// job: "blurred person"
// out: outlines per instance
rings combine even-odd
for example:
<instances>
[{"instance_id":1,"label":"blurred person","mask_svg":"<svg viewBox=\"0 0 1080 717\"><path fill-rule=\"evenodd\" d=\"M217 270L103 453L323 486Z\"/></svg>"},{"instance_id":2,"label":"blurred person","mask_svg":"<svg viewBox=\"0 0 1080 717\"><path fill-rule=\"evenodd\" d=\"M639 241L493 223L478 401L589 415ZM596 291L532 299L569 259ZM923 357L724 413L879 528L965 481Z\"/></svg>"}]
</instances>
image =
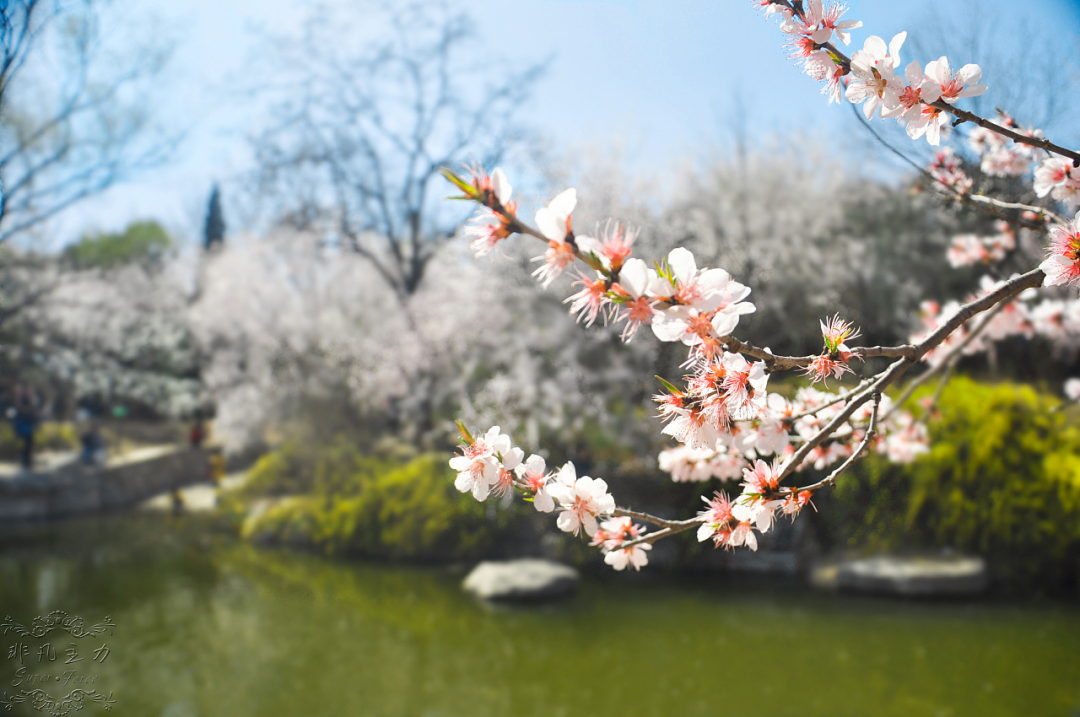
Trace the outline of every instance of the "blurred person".
<instances>
[{"instance_id":1,"label":"blurred person","mask_svg":"<svg viewBox=\"0 0 1080 717\"><path fill-rule=\"evenodd\" d=\"M105 464L107 459L106 447L104 438L100 430L100 426L95 422L91 422L88 428L80 437L82 449L80 456L80 460L87 465L96 465L100 466Z\"/></svg>"},{"instance_id":2,"label":"blurred person","mask_svg":"<svg viewBox=\"0 0 1080 717\"><path fill-rule=\"evenodd\" d=\"M39 418L37 407L36 396L28 385L21 383L16 387L15 395L13 423L14 433L23 443L20 461L22 468L27 471L32 470L33 458L33 440Z\"/></svg>"},{"instance_id":3,"label":"blurred person","mask_svg":"<svg viewBox=\"0 0 1080 717\"><path fill-rule=\"evenodd\" d=\"M172 513L174 516L178 516L182 514L184 509L184 500L181 491L178 489L174 489L171 494L171 501Z\"/></svg>"},{"instance_id":4,"label":"blurred person","mask_svg":"<svg viewBox=\"0 0 1080 717\"><path fill-rule=\"evenodd\" d=\"M201 416L197 416L189 434L189 445L193 448L201 448L207 436L207 432L203 418Z\"/></svg>"}]
</instances>

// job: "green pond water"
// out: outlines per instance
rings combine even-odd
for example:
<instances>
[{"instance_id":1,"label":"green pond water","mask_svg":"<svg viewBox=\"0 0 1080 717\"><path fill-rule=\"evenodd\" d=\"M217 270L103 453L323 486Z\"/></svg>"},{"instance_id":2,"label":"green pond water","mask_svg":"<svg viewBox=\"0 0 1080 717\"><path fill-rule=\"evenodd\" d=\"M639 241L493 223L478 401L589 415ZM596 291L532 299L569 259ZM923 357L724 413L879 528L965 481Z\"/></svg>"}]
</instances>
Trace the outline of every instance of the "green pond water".
<instances>
[{"instance_id":1,"label":"green pond water","mask_svg":"<svg viewBox=\"0 0 1080 717\"><path fill-rule=\"evenodd\" d=\"M361 564L260 549L234 542L199 520L142 514L67 523L0 539L0 614L28 627L36 616L60 609L91 624L111 617L111 634L74 638L58 629L39 639L0 634L0 698L35 688L59 698L77 687L54 679L68 671L95 679L81 688L113 696L111 712L85 698L82 715L275 717L336 715L451 716L605 715L900 716L1075 716L1080 708L1080 607L1056 601L923 603L815 594L797 587L653 576L587 576L577 597L557 605L496 610L479 604L460 592L460 572ZM26 702L12 703L11 716L48 714ZM71 642L82 661L64 665ZM57 659L38 654L46 641ZM29 675L43 679L28 687Z\"/></svg>"}]
</instances>

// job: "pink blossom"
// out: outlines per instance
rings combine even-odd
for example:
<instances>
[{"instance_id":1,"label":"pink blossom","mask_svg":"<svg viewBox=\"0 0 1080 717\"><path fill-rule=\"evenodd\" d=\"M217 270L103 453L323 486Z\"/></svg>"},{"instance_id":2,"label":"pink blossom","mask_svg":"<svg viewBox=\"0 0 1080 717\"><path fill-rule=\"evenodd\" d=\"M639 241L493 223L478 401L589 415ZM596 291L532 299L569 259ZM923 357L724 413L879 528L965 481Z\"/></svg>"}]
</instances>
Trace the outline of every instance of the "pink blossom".
<instances>
[{"instance_id":1,"label":"pink blossom","mask_svg":"<svg viewBox=\"0 0 1080 717\"><path fill-rule=\"evenodd\" d=\"M899 64L899 51L906 37L906 31L894 36L888 46L880 37L870 36L865 40L863 49L853 53L851 59L851 71L855 78L848 86L846 92L847 99L854 104L865 102L863 110L867 119L871 119L880 108L884 117L891 116L900 111L899 96L902 85L901 79L895 76L895 69Z\"/></svg>"},{"instance_id":2,"label":"pink blossom","mask_svg":"<svg viewBox=\"0 0 1080 717\"><path fill-rule=\"evenodd\" d=\"M1050 229L1050 245L1048 249L1048 257L1039 267L1046 275L1043 286L1063 285L1080 283L1080 212L1071 223L1065 226L1056 226Z\"/></svg>"},{"instance_id":3,"label":"pink blossom","mask_svg":"<svg viewBox=\"0 0 1080 717\"><path fill-rule=\"evenodd\" d=\"M613 497L607 493L607 483L601 479L594 479L588 476L583 476L569 483L574 473L572 464L568 463L560 471L559 478L548 485L547 490L559 505L560 513L556 523L560 530L577 535L583 527L588 535L593 535L598 528L597 517L614 512L615 506Z\"/></svg>"},{"instance_id":4,"label":"pink blossom","mask_svg":"<svg viewBox=\"0 0 1080 717\"><path fill-rule=\"evenodd\" d=\"M839 379L846 373L853 373L852 369L846 363L831 357L827 354L823 354L813 359L810 364L805 367L805 374L810 377L813 384L822 381L827 385L827 380L830 376L835 379Z\"/></svg>"},{"instance_id":5,"label":"pink blossom","mask_svg":"<svg viewBox=\"0 0 1080 717\"><path fill-rule=\"evenodd\" d=\"M599 245L597 253L609 270L617 273L632 253L632 247L639 233L637 229L626 227L619 223L609 219L603 228L598 230L596 240Z\"/></svg>"},{"instance_id":6,"label":"pink blossom","mask_svg":"<svg viewBox=\"0 0 1080 717\"><path fill-rule=\"evenodd\" d=\"M856 338L860 335L858 330L850 322L842 321L837 314L826 321L819 321L825 345L826 352L833 354L839 354L845 361L850 355L850 351L846 345L846 341Z\"/></svg>"},{"instance_id":7,"label":"pink blossom","mask_svg":"<svg viewBox=\"0 0 1080 717\"><path fill-rule=\"evenodd\" d=\"M496 168L489 177L481 168L469 169L472 176L472 184L476 191L475 197L483 204L494 209L499 205L507 205L512 194L512 187L507 177L501 168Z\"/></svg>"},{"instance_id":8,"label":"pink blossom","mask_svg":"<svg viewBox=\"0 0 1080 717\"><path fill-rule=\"evenodd\" d=\"M783 421L773 416L771 406L769 413L766 417L756 420L748 427L743 428L743 434L737 445L741 452L751 457L779 453L789 445L790 437ZM768 399L781 398L776 394L769 394Z\"/></svg>"},{"instance_id":9,"label":"pink blossom","mask_svg":"<svg viewBox=\"0 0 1080 717\"><path fill-rule=\"evenodd\" d=\"M651 550L652 545L648 543L642 543L626 548L617 548L605 553L604 562L619 571L624 570L628 565L638 570L648 564L648 556L646 551Z\"/></svg>"},{"instance_id":10,"label":"pink blossom","mask_svg":"<svg viewBox=\"0 0 1080 717\"><path fill-rule=\"evenodd\" d=\"M527 490L532 494L533 504L537 511L547 513L552 512L555 508L553 499L547 491L547 485L549 477L546 473L546 463L543 457L533 454L525 462L516 467L515 471Z\"/></svg>"},{"instance_id":11,"label":"pink blossom","mask_svg":"<svg viewBox=\"0 0 1080 717\"><path fill-rule=\"evenodd\" d=\"M779 14L785 18L790 17L792 13L789 8L773 0L751 0L751 5L762 10L767 17L773 14Z\"/></svg>"},{"instance_id":12,"label":"pink blossom","mask_svg":"<svg viewBox=\"0 0 1080 717\"><path fill-rule=\"evenodd\" d=\"M662 429L661 433L672 437L691 448L699 449L714 448L718 437L718 429L716 423L709 418L703 411L691 409L678 409L678 412L673 415L673 419Z\"/></svg>"},{"instance_id":13,"label":"pink blossom","mask_svg":"<svg viewBox=\"0 0 1080 717\"><path fill-rule=\"evenodd\" d=\"M725 493L716 492L712 498L701 497L707 506L706 510L700 511L697 516L703 521L696 532L699 543L714 537L726 527L732 518L732 504Z\"/></svg>"},{"instance_id":14,"label":"pink blossom","mask_svg":"<svg viewBox=\"0 0 1080 717\"><path fill-rule=\"evenodd\" d=\"M1001 134L980 126L976 126L970 132L968 138L969 146L976 152L980 154L999 149L1005 146L1008 138Z\"/></svg>"},{"instance_id":15,"label":"pink blossom","mask_svg":"<svg viewBox=\"0 0 1080 717\"><path fill-rule=\"evenodd\" d=\"M1030 318L1035 332L1054 341L1059 341L1067 336L1067 330L1065 326L1065 302L1053 299L1048 299L1041 302L1030 311Z\"/></svg>"},{"instance_id":16,"label":"pink blossom","mask_svg":"<svg viewBox=\"0 0 1080 717\"><path fill-rule=\"evenodd\" d=\"M450 459L450 467L459 473L454 486L461 492L471 492L477 500L484 501L488 495L491 487L499 478L499 472L503 460L509 461L515 467L520 460L517 450L512 447L509 436L500 433L500 428L496 426L488 431L486 435L464 446L464 454Z\"/></svg>"},{"instance_id":17,"label":"pink blossom","mask_svg":"<svg viewBox=\"0 0 1080 717\"><path fill-rule=\"evenodd\" d=\"M673 482L703 482L714 478L724 481L734 480L742 476L742 470L746 465L745 459L736 452L730 452L725 446L717 445L712 449L694 449L684 445L662 451L659 455L658 460L660 469L670 474Z\"/></svg>"},{"instance_id":18,"label":"pink blossom","mask_svg":"<svg viewBox=\"0 0 1080 717\"><path fill-rule=\"evenodd\" d=\"M641 525L634 525L630 517L616 517L602 522L599 529L592 535L593 539L590 544L594 546L602 546L605 563L620 571L629 566L637 570L648 564L647 552L652 546L646 542L626 548L620 548L621 544L640 537L644 532Z\"/></svg>"},{"instance_id":19,"label":"pink blossom","mask_svg":"<svg viewBox=\"0 0 1080 717\"><path fill-rule=\"evenodd\" d=\"M749 495L761 498L770 495L778 490L779 484L778 474L779 468L777 463L768 464L761 460L756 460L751 467L744 470L743 474L744 480L742 485L744 489L744 495Z\"/></svg>"},{"instance_id":20,"label":"pink blossom","mask_svg":"<svg viewBox=\"0 0 1080 717\"><path fill-rule=\"evenodd\" d=\"M492 252L497 243L511 234L510 227L516 214L516 203L511 201L512 188L502 169L497 167L489 178L481 169L473 171L473 183L480 195L481 200L485 205L462 231L464 236L474 238L470 245L478 257Z\"/></svg>"},{"instance_id":21,"label":"pink blossom","mask_svg":"<svg viewBox=\"0 0 1080 717\"><path fill-rule=\"evenodd\" d=\"M933 106L923 103L914 106L903 113L901 120L905 124L907 133L913 140L925 135L929 144L933 146L939 146L941 137L942 128L948 124L949 118L947 114ZM959 170L952 172L944 172L940 175L935 173L935 177L948 186L955 186L956 181L947 181L954 177ZM962 177L962 173L958 176Z\"/></svg>"},{"instance_id":22,"label":"pink blossom","mask_svg":"<svg viewBox=\"0 0 1080 717\"><path fill-rule=\"evenodd\" d=\"M693 253L680 246L669 253L667 261L668 272L656 280L651 287L651 292L657 297L669 302L689 307L702 312L713 312L718 310L736 317L754 311L753 305L741 301L750 293L749 288L732 280L730 274L722 269L698 269Z\"/></svg>"},{"instance_id":23,"label":"pink blossom","mask_svg":"<svg viewBox=\"0 0 1080 717\"><path fill-rule=\"evenodd\" d=\"M846 44L850 44L850 34L846 31L863 26L861 21L843 21L839 19L847 10L847 6L837 3L831 3L827 10L823 5L822 0L808 0L801 17L789 14L780 29L788 34L805 36L808 41L819 45L829 42L834 31L839 39Z\"/></svg>"},{"instance_id":24,"label":"pink blossom","mask_svg":"<svg viewBox=\"0 0 1080 717\"><path fill-rule=\"evenodd\" d=\"M1013 145L988 152L983 154L980 165L980 169L989 176L1003 177L1012 176L1021 176L1026 174L1032 162L1030 154L1021 149L1027 145Z\"/></svg>"},{"instance_id":25,"label":"pink blossom","mask_svg":"<svg viewBox=\"0 0 1080 717\"><path fill-rule=\"evenodd\" d=\"M783 501L778 499L770 500L764 500L757 496L744 493L736 500L732 510L734 519L740 522L751 522L758 531L765 534L771 528L776 510L782 506Z\"/></svg>"},{"instance_id":26,"label":"pink blossom","mask_svg":"<svg viewBox=\"0 0 1080 717\"><path fill-rule=\"evenodd\" d=\"M929 440L926 427L922 424L915 421L910 413L902 412L892 417L890 431L885 440L884 450L888 459L892 462L904 464L913 462L918 456L929 452Z\"/></svg>"},{"instance_id":27,"label":"pink blossom","mask_svg":"<svg viewBox=\"0 0 1080 717\"><path fill-rule=\"evenodd\" d=\"M821 16L821 27L832 31L846 45L850 45L850 35L849 30L858 28L863 26L862 21L854 21L850 20L842 21L838 19L848 10L846 5L833 1Z\"/></svg>"},{"instance_id":28,"label":"pink blossom","mask_svg":"<svg viewBox=\"0 0 1080 717\"><path fill-rule=\"evenodd\" d=\"M1034 171L1034 183L1033 187L1038 197L1044 197L1056 186L1065 182L1070 175L1071 163L1066 158L1051 156L1042 162Z\"/></svg>"},{"instance_id":29,"label":"pink blossom","mask_svg":"<svg viewBox=\"0 0 1080 717\"><path fill-rule=\"evenodd\" d=\"M931 104L939 98L940 87L925 77L921 65L918 61L914 61L905 68L904 78L908 84L900 90L898 98L900 111L906 112L918 107L922 103Z\"/></svg>"},{"instance_id":30,"label":"pink blossom","mask_svg":"<svg viewBox=\"0 0 1080 717\"><path fill-rule=\"evenodd\" d=\"M536 212L535 219L538 228L547 240L557 242L563 242L571 231L571 214L576 206L576 189L570 188L557 195L546 207L540 209Z\"/></svg>"},{"instance_id":31,"label":"pink blossom","mask_svg":"<svg viewBox=\"0 0 1080 717\"><path fill-rule=\"evenodd\" d=\"M925 76L940 88L940 99L949 104L954 104L960 97L973 97L981 95L987 91L986 85L977 83L981 77L981 68L975 64L966 64L958 72L952 73L947 57L943 56L938 59L927 64Z\"/></svg>"},{"instance_id":32,"label":"pink blossom","mask_svg":"<svg viewBox=\"0 0 1080 717\"><path fill-rule=\"evenodd\" d=\"M859 333L850 322L841 321L838 314L820 324L825 346L822 354L813 360L805 369L805 373L813 378L811 382L824 381L831 375L835 378L840 378L843 374L852 372L848 364L852 353L844 341L858 337Z\"/></svg>"},{"instance_id":33,"label":"pink blossom","mask_svg":"<svg viewBox=\"0 0 1080 717\"><path fill-rule=\"evenodd\" d=\"M947 259L951 267L957 268L984 262L988 259L988 254L980 238L973 234L953 236L947 254Z\"/></svg>"},{"instance_id":34,"label":"pink blossom","mask_svg":"<svg viewBox=\"0 0 1080 717\"><path fill-rule=\"evenodd\" d=\"M697 346L713 335L715 330L713 324L715 317L720 316L719 324L722 329L727 326L727 317L715 313L677 304L654 315L651 325L655 336L660 340L666 342L680 341L687 346Z\"/></svg>"},{"instance_id":35,"label":"pink blossom","mask_svg":"<svg viewBox=\"0 0 1080 717\"><path fill-rule=\"evenodd\" d=\"M533 260L543 260L545 264L534 272L544 287L548 286L562 271L576 259L574 247L567 239L571 231L571 214L576 205L576 190L572 188L566 190L555 197L547 206L536 211L535 219L538 229L549 242L549 248L544 256Z\"/></svg>"},{"instance_id":36,"label":"pink blossom","mask_svg":"<svg viewBox=\"0 0 1080 717\"><path fill-rule=\"evenodd\" d=\"M758 545L756 536L753 531L752 521L749 518L738 523L731 531L724 544L727 546L734 547L745 545L753 551L757 550Z\"/></svg>"},{"instance_id":37,"label":"pink blossom","mask_svg":"<svg viewBox=\"0 0 1080 717\"><path fill-rule=\"evenodd\" d=\"M659 278L654 271L648 268L644 261L632 257L625 262L619 272L619 282L611 288L621 298L617 320L626 322L622 335L622 340L627 342L631 340L641 324L651 324L654 318L660 313L655 307L655 301L648 296L649 289Z\"/></svg>"},{"instance_id":38,"label":"pink blossom","mask_svg":"<svg viewBox=\"0 0 1080 717\"><path fill-rule=\"evenodd\" d=\"M811 494L809 491L800 491L788 495L780 508L783 513L794 518L806 504L814 505L810 502Z\"/></svg>"},{"instance_id":39,"label":"pink blossom","mask_svg":"<svg viewBox=\"0 0 1080 717\"><path fill-rule=\"evenodd\" d=\"M585 325L590 326L594 323L602 307L608 302L607 293L607 280L602 274L598 274L596 279L590 280L583 274L578 273L579 279L574 285L583 287L580 291L567 298L564 303L571 302L570 315L577 315L578 322L585 318Z\"/></svg>"},{"instance_id":40,"label":"pink blossom","mask_svg":"<svg viewBox=\"0 0 1080 717\"><path fill-rule=\"evenodd\" d=\"M1066 202L1073 206L1080 204L1080 173L1074 172L1071 163L1066 159L1058 157L1050 157L1042 162L1040 166L1035 169L1034 176L1034 189L1038 197L1043 197L1049 194L1055 199Z\"/></svg>"},{"instance_id":41,"label":"pink blossom","mask_svg":"<svg viewBox=\"0 0 1080 717\"><path fill-rule=\"evenodd\" d=\"M751 364L740 354L734 353L725 353L722 359L724 374L722 386L727 395L725 402L731 413L737 417L753 417L759 415L764 409L766 404L768 375L765 371L765 365L762 360Z\"/></svg>"}]
</instances>

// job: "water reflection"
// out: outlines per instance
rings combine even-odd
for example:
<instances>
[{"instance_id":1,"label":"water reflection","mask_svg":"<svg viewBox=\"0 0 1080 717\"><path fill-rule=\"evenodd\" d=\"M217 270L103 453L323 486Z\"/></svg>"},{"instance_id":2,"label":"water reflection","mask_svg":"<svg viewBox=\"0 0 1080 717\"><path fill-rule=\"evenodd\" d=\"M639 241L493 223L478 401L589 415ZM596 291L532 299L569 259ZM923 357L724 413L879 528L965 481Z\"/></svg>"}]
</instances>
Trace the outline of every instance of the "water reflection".
<instances>
[{"instance_id":1,"label":"water reflection","mask_svg":"<svg viewBox=\"0 0 1080 717\"><path fill-rule=\"evenodd\" d=\"M490 610L468 599L458 588L461 576L444 571L350 564L241 546L189 519L165 523L158 516L135 516L67 524L9 543L0 558L0 612L29 620L39 612L58 608L94 620L110 614L117 626L111 659L100 665L101 681L114 691L121 714L179 717L218 715L562 715L631 713L635 715L957 715L1072 714L1080 703L1080 611L1063 605L925 604L836 598L787 589L662 581L587 580L578 598L542 608Z\"/></svg>"}]
</instances>

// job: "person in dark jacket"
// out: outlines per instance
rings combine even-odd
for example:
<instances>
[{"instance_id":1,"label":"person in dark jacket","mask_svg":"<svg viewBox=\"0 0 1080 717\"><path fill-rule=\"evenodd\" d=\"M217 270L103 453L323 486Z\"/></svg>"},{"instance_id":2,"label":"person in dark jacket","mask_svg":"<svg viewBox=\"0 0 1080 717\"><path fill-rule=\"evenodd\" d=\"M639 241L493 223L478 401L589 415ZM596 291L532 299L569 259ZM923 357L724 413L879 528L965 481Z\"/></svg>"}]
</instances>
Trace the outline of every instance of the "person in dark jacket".
<instances>
[{"instance_id":1,"label":"person in dark jacket","mask_svg":"<svg viewBox=\"0 0 1080 717\"><path fill-rule=\"evenodd\" d=\"M16 387L15 398L15 414L13 418L14 433L23 443L21 454L21 465L26 470L31 470L33 463L33 441L39 418L35 398L31 389L26 384L20 384Z\"/></svg>"}]
</instances>

